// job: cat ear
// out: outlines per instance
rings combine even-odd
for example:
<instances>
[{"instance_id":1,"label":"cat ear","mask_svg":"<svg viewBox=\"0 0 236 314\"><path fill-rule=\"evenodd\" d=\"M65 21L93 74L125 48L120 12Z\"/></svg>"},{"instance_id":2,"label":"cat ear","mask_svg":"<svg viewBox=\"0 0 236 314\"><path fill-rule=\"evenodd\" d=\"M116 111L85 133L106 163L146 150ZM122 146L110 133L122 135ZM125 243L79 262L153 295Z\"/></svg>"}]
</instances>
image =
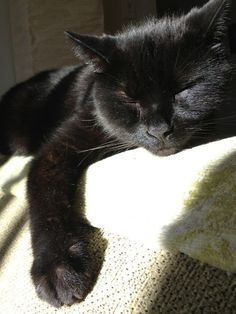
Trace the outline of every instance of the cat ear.
<instances>
[{"instance_id":1,"label":"cat ear","mask_svg":"<svg viewBox=\"0 0 236 314\"><path fill-rule=\"evenodd\" d=\"M72 32L66 31L65 34L72 41L75 54L84 62L88 64L93 64L96 72L100 72L104 70L106 66L110 64L110 57L115 47L115 41L114 37L107 35L102 36L82 35Z\"/></svg>"},{"instance_id":2,"label":"cat ear","mask_svg":"<svg viewBox=\"0 0 236 314\"><path fill-rule=\"evenodd\" d=\"M187 14L186 18L187 24L188 22L191 28L192 28L203 36L203 37L217 41L222 41L227 35L227 22L229 18L231 0L211 0L202 7L200 8L194 8Z\"/></svg>"}]
</instances>

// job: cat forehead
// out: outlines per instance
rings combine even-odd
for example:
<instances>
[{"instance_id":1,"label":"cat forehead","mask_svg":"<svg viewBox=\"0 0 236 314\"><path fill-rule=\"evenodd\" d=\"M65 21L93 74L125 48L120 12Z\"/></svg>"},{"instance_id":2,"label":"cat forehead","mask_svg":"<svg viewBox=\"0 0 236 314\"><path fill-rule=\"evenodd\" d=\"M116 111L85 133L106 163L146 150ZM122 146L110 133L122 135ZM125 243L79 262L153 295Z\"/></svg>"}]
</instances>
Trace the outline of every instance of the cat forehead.
<instances>
[{"instance_id":1,"label":"cat forehead","mask_svg":"<svg viewBox=\"0 0 236 314\"><path fill-rule=\"evenodd\" d=\"M153 20L138 27L131 28L126 32L122 34L118 40L118 48L123 56L121 59L126 66L133 65L139 73L140 67L150 66L153 70L162 68L171 67L172 62L176 57L176 56L181 46L181 59L186 58L190 51L195 51L195 41L193 36L186 36L189 32L184 18L167 18L160 20Z\"/></svg>"},{"instance_id":2,"label":"cat forehead","mask_svg":"<svg viewBox=\"0 0 236 314\"><path fill-rule=\"evenodd\" d=\"M122 68L127 71L133 70L138 76L148 74L149 79L144 77L143 78L149 81L151 79L156 80L156 77L171 75L173 67L176 62L178 53L181 46L181 56L177 59L184 59L189 53L191 50L191 56L194 57L193 50L194 40L186 39L185 35L187 31L187 26L185 23L184 18L167 18L160 20L152 20L138 27L133 27L119 36L118 41L118 46L122 53L120 67L118 71Z\"/></svg>"},{"instance_id":3,"label":"cat forehead","mask_svg":"<svg viewBox=\"0 0 236 314\"><path fill-rule=\"evenodd\" d=\"M176 42L181 39L186 32L187 32L188 28L185 22L185 17L180 18L176 17L167 17L160 20L153 19L139 26L131 27L122 33L118 35L118 45L125 50L130 49L137 46L144 45L151 42L155 45L160 46L160 44L170 42Z\"/></svg>"}]
</instances>

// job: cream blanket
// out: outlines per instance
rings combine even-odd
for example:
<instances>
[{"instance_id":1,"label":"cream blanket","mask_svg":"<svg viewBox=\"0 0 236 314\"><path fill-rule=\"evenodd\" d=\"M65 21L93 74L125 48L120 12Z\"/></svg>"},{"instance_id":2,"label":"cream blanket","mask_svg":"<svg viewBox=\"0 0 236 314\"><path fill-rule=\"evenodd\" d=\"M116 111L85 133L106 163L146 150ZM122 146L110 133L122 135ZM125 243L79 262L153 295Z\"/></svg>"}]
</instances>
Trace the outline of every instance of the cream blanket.
<instances>
[{"instance_id":1,"label":"cream blanket","mask_svg":"<svg viewBox=\"0 0 236 314\"><path fill-rule=\"evenodd\" d=\"M229 311L235 309L236 300L232 298L236 280L234 274L229 278L224 274L206 266L199 266L193 261L178 257L174 252L179 251L204 262L230 272L236 271L236 137L234 137L194 148L169 157L156 157L141 149L134 150L117 155L92 165L87 171L85 181L85 215L92 225L103 229L104 233L103 238L98 234L95 250L103 251L105 258L98 281L93 291L84 302L68 309L57 310L62 313L110 313L182 313L181 309L186 308L188 314L201 309L192 296L186 297L189 288L199 290L202 301L208 309L208 314L220 309L217 304L209 302L209 297L204 299L210 292L207 281L196 288L196 281L207 272L217 287L213 300L216 300L220 281L227 291L222 292ZM30 162L30 158L14 157L4 163L0 169L1 200L0 205L0 244L1 248L0 263L0 287L3 302L0 302L0 313L11 313L17 309L22 313L54 313L53 309L36 298L29 276L29 271L32 259L27 218L26 219L27 204L25 198L25 186L27 170ZM185 280L191 275L194 280L188 281L187 290L183 293L184 299L177 299L185 285ZM163 285L163 278L167 275L169 267L174 278ZM170 288L178 282L176 270L180 278L180 286L172 289L178 290L178 296ZM176 312L167 311L174 303L179 310ZM164 288L165 294L161 294Z\"/></svg>"},{"instance_id":2,"label":"cream blanket","mask_svg":"<svg viewBox=\"0 0 236 314\"><path fill-rule=\"evenodd\" d=\"M133 239L160 248L178 250L202 261L225 270L235 272L236 268L236 137L231 138L196 147L168 157L157 157L142 149L138 149L116 155L93 165L87 170L85 189L85 215L92 225ZM13 157L0 170L0 182L3 192L8 192L8 185L3 184L12 173L14 179L22 170L27 171L28 165L31 158ZM25 199L25 177L20 182L12 183L10 193L19 197Z\"/></svg>"},{"instance_id":3,"label":"cream blanket","mask_svg":"<svg viewBox=\"0 0 236 314\"><path fill-rule=\"evenodd\" d=\"M117 232L159 247L183 252L199 260L228 271L235 272L236 268L236 137L231 138L196 147L168 157L156 157L141 149L130 151L103 161L92 166L87 173L86 196L86 215L93 225Z\"/></svg>"}]
</instances>

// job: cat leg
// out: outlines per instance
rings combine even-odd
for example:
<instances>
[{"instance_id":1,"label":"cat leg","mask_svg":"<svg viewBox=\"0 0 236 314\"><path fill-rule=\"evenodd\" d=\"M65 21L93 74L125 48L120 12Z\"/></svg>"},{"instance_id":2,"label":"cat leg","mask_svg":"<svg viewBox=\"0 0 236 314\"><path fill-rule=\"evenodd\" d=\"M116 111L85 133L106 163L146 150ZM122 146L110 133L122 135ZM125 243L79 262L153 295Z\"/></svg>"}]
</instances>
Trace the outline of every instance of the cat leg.
<instances>
[{"instance_id":1,"label":"cat leg","mask_svg":"<svg viewBox=\"0 0 236 314\"><path fill-rule=\"evenodd\" d=\"M94 283L94 277L90 271L90 267L88 263L86 248L86 235L81 238L79 231L82 226L73 208L75 198L77 183L81 176L86 166L92 162L92 154L88 153L79 153L77 150L79 139L75 134L67 135L66 139L61 139L43 149L38 157L33 161L28 180L28 196L30 211L30 220L32 236L32 244L34 259L31 271L32 278L35 285L38 296L51 304L58 307L64 304L70 305L77 300L83 300L91 289ZM84 142L85 135L82 137Z\"/></svg>"}]
</instances>

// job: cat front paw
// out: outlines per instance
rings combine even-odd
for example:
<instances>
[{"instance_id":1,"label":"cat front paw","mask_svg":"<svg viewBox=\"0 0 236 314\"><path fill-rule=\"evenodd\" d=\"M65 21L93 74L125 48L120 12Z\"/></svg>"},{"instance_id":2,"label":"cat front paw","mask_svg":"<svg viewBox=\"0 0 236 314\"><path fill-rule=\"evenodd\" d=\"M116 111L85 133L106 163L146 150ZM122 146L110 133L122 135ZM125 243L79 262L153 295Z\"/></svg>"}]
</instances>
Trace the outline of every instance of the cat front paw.
<instances>
[{"instance_id":1,"label":"cat front paw","mask_svg":"<svg viewBox=\"0 0 236 314\"><path fill-rule=\"evenodd\" d=\"M81 251L81 247L80 243L75 243L69 247L67 256L62 258L56 255L52 258L53 254L51 251L50 256L44 256L34 260L31 271L31 275L39 298L47 302L56 307L59 307L63 305L69 305L84 300L87 295L91 290L94 284L94 279L91 272L89 270L89 262Z\"/></svg>"}]
</instances>

